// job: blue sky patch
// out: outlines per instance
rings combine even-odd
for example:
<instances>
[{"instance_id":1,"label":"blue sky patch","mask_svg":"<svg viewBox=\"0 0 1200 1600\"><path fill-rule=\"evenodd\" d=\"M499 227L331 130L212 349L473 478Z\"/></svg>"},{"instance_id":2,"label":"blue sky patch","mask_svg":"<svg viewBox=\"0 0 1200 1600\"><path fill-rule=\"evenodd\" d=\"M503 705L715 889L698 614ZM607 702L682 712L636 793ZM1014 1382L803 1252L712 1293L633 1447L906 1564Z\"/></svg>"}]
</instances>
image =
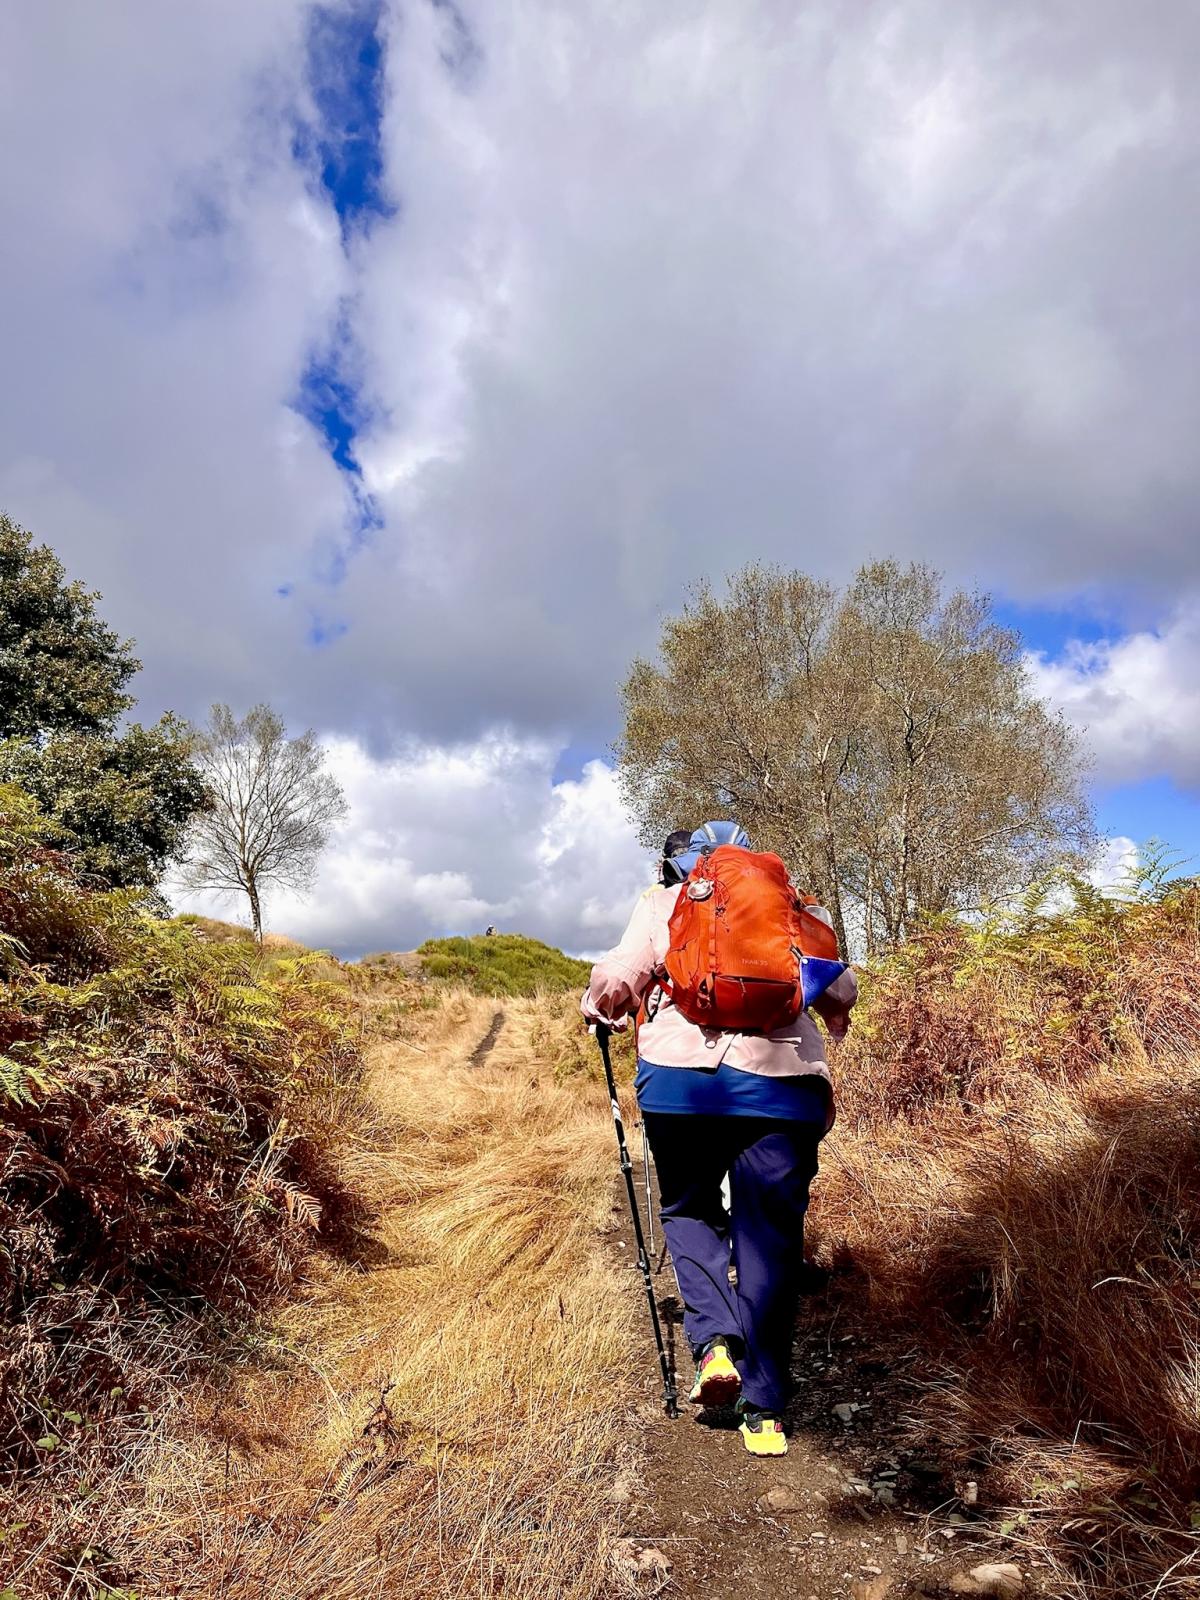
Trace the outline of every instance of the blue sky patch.
<instances>
[{"instance_id":1,"label":"blue sky patch","mask_svg":"<svg viewBox=\"0 0 1200 1600\"><path fill-rule=\"evenodd\" d=\"M1014 602L998 600L993 605L993 615L997 622L1020 633L1026 648L1040 653L1052 659L1059 657L1068 643L1075 640L1089 643L1117 636L1121 631L1113 618L1098 610L1081 607L1077 609L1020 605Z\"/></svg>"},{"instance_id":2,"label":"blue sky patch","mask_svg":"<svg viewBox=\"0 0 1200 1600\"><path fill-rule=\"evenodd\" d=\"M1187 872L1200 872L1200 799L1181 790L1168 777L1156 777L1138 782L1097 789L1095 796L1097 820L1103 834L1128 836L1141 846L1153 838L1168 847L1171 853L1186 858L1179 870Z\"/></svg>"},{"instance_id":3,"label":"blue sky patch","mask_svg":"<svg viewBox=\"0 0 1200 1600\"><path fill-rule=\"evenodd\" d=\"M375 222L393 216L397 208L385 190L382 139L385 69L380 0L363 0L345 7L317 6L312 13L307 43L307 72L316 120L299 126L292 146L295 159L314 173L340 221L343 243L348 247L355 234L368 233ZM361 383L362 360L343 317L323 349L314 351L302 376L294 402L295 408L318 432L330 456L345 477L354 501L347 540L337 549L317 580L335 588L344 578L350 559L383 523L377 506L364 487L355 443L371 416ZM329 624L316 620L309 627L308 640L315 649L326 646L346 632L345 623Z\"/></svg>"},{"instance_id":4,"label":"blue sky patch","mask_svg":"<svg viewBox=\"0 0 1200 1600\"><path fill-rule=\"evenodd\" d=\"M314 648L319 649L327 647L348 633L348 623L339 619L329 619L314 614L310 619L308 634L308 642Z\"/></svg>"},{"instance_id":5,"label":"blue sky patch","mask_svg":"<svg viewBox=\"0 0 1200 1600\"><path fill-rule=\"evenodd\" d=\"M343 471L358 475L360 470L353 448L356 435L365 418L360 407L359 389L342 374L338 349L333 349L323 357L312 360L303 376L296 404L298 410L321 434L333 459Z\"/></svg>"},{"instance_id":6,"label":"blue sky patch","mask_svg":"<svg viewBox=\"0 0 1200 1600\"><path fill-rule=\"evenodd\" d=\"M295 149L297 159L315 166L342 225L344 237L357 226L367 230L375 219L394 215L395 206L385 192L381 134L385 82L380 0L366 0L348 7L317 6L312 13L307 44L308 79L317 121L297 131Z\"/></svg>"}]
</instances>

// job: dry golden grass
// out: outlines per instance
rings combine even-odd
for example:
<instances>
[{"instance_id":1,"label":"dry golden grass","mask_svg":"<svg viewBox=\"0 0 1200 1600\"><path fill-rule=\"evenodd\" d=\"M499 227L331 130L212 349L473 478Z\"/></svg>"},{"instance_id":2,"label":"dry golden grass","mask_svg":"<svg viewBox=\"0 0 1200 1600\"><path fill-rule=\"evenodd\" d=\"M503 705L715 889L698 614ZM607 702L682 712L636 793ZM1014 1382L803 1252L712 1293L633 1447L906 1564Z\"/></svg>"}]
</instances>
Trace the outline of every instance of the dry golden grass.
<instances>
[{"instance_id":1,"label":"dry golden grass","mask_svg":"<svg viewBox=\"0 0 1200 1600\"><path fill-rule=\"evenodd\" d=\"M847 1274L840 1282L883 1325L898 1330L923 1352L925 1385L913 1403L913 1438L951 1462L1005 1513L1014 1538L1026 1538L1057 1563L1063 1593L1123 1596L1200 1592L1200 978L1199 895L1186 889L1152 905L1082 907L1077 914L990 935L939 927L873 976L860 1036L838 1053L839 1123L827 1144L814 1218L821 1256Z\"/></svg>"},{"instance_id":2,"label":"dry golden grass","mask_svg":"<svg viewBox=\"0 0 1200 1600\"><path fill-rule=\"evenodd\" d=\"M374 1044L369 1083L378 1125L361 1130L347 1159L357 1183L377 1198L381 1221L359 1267L326 1267L279 1323L262 1359L221 1394L211 1390L144 1447L104 1536L110 1549L128 1551L139 1600L168 1595L208 1600L356 1600L402 1596L585 1600L610 1587L607 1547L616 1519L607 1491L626 1451L629 1392L625 1370L636 1306L603 1254L601 1236L612 1211L614 1156L606 1101L585 1081L555 1083L552 1059L531 1049L535 1003L511 1000L486 1060L471 1056L491 1032L500 1002L451 992L435 1011L416 1012L407 1035Z\"/></svg>"}]
</instances>

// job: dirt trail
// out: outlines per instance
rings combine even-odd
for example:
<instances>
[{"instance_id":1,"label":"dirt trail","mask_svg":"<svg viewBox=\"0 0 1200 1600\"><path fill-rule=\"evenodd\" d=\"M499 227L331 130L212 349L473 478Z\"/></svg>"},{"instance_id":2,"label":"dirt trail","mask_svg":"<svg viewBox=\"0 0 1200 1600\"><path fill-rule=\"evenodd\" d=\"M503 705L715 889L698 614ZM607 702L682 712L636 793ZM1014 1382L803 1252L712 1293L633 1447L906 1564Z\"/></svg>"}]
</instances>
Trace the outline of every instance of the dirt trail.
<instances>
[{"instance_id":1,"label":"dirt trail","mask_svg":"<svg viewBox=\"0 0 1200 1600\"><path fill-rule=\"evenodd\" d=\"M911 1351L881 1347L869 1329L854 1325L853 1308L835 1293L808 1298L802 1305L792 1366L797 1389L788 1414L791 1438L788 1456L767 1462L747 1456L730 1413L702 1413L684 1404L677 1421L665 1418L623 1186L617 1183L615 1140L611 1148L614 1188L608 1246L633 1308L630 1366L641 1377L639 1402L628 1418L637 1453L634 1471L622 1473L610 1487L622 1526L611 1564L612 1596L658 1593L684 1600L886 1600L953 1593L952 1582L984 1563L1019 1564L1026 1596L1046 1593L1021 1551L963 1502L964 1484L954 1485L934 1460L916 1458L898 1443ZM482 1095L498 1074L519 1089L532 1065L529 1039L533 1002L495 1001L442 1032L433 1051L448 1068L468 1068ZM681 1395L690 1387L691 1369L673 1271L665 1256L655 1200L655 1281ZM641 1139L632 1097L624 1094L638 1198L646 1211ZM670 1569L653 1560L634 1570L639 1551L660 1551ZM596 1119L608 1119L603 1091L596 1084Z\"/></svg>"},{"instance_id":2,"label":"dirt trail","mask_svg":"<svg viewBox=\"0 0 1200 1600\"><path fill-rule=\"evenodd\" d=\"M604 1089L598 1081L554 1079L563 1039L575 1038L573 1016L549 1037L537 1003L456 996L417 1017L413 1030L374 1038L369 1050L369 1087L382 1121L357 1158L383 1205L364 1260L330 1270L281 1319L276 1338L292 1359L259 1368L231 1394L224 1415L234 1457L180 1460L180 1487L210 1477L201 1541L210 1563L180 1595L248 1600L456 1600L467 1594L518 1600L625 1600L654 1594L685 1600L881 1600L931 1593L984 1560L1024 1562L1012 1546L996 1544L931 1463L915 1462L898 1448L892 1425L904 1410L905 1351L874 1348L837 1303L809 1302L797 1340L791 1452L780 1461L753 1461L726 1415L665 1418ZM655 1278L683 1392L692 1378L671 1269L663 1264ZM631 1138L639 1193L642 1188L640 1136Z\"/></svg>"},{"instance_id":3,"label":"dirt trail","mask_svg":"<svg viewBox=\"0 0 1200 1600\"><path fill-rule=\"evenodd\" d=\"M910 1596L989 1592L972 1587L966 1575L983 1564L1018 1565L1026 1596L1050 1594L1020 1549L967 1504L971 1488L951 1482L936 1460L917 1457L898 1442L911 1350L881 1347L831 1293L803 1301L793 1359L794 1395L786 1417L792 1436L786 1457L759 1461L744 1452L732 1412L704 1413L685 1405L677 1421L665 1418L645 1310L638 1325L645 1337L636 1357L645 1371L644 1398L635 1418L644 1450L642 1479L629 1497L624 1519L630 1559L647 1548L661 1552L672 1564L663 1592L689 1600L903 1600ZM691 1385L691 1362L681 1327L676 1285L659 1236L654 1275L683 1396ZM623 1195L614 1207L613 1245L622 1263L633 1265L633 1239ZM633 1140L638 1191L644 1206L639 1137ZM643 1572L656 1565L643 1557Z\"/></svg>"}]
</instances>

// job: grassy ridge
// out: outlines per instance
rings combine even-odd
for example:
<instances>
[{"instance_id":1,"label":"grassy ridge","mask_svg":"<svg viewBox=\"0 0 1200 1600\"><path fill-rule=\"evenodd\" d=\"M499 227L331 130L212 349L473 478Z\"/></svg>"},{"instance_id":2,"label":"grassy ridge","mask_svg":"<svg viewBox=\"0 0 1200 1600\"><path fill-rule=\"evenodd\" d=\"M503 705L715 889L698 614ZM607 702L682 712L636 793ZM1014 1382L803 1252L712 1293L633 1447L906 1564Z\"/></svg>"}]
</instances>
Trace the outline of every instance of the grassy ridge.
<instances>
[{"instance_id":1,"label":"grassy ridge","mask_svg":"<svg viewBox=\"0 0 1200 1600\"><path fill-rule=\"evenodd\" d=\"M463 986L475 994L502 997L530 997L540 992L582 991L588 980L591 966L535 939L514 933L488 936L443 938L426 941L417 951L424 977Z\"/></svg>"}]
</instances>

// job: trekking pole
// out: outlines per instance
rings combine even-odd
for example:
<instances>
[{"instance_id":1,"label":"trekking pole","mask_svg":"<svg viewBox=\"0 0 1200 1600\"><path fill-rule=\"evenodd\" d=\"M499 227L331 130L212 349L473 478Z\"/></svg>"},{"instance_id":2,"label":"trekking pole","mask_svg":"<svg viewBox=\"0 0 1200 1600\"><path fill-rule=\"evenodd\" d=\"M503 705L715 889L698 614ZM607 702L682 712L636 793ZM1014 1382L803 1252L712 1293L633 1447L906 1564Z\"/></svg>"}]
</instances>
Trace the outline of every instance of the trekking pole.
<instances>
[{"instance_id":1,"label":"trekking pole","mask_svg":"<svg viewBox=\"0 0 1200 1600\"><path fill-rule=\"evenodd\" d=\"M595 1027L596 1038L602 1056L619 1151L621 1169L625 1180L638 1254L638 1265L643 1277L662 1377L664 1405L668 1417L677 1417L679 1413L675 1380L667 1355L633 1179L633 1165L629 1154L609 1050L610 1027L597 1023Z\"/></svg>"}]
</instances>

